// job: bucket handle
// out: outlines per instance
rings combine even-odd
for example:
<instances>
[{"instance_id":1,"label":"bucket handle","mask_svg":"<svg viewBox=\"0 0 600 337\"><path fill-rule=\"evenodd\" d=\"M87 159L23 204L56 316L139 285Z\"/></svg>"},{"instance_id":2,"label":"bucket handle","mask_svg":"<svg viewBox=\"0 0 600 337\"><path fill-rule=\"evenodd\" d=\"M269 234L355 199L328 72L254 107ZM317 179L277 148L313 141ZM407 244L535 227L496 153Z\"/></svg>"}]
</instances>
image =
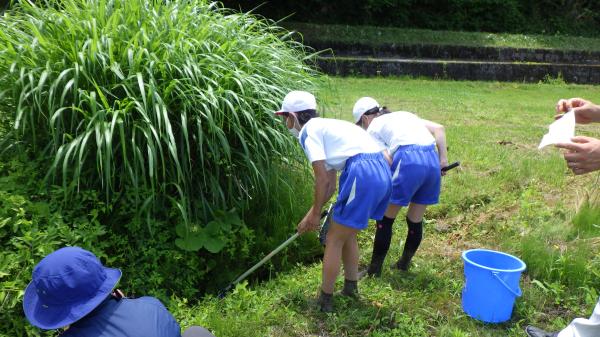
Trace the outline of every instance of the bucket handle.
<instances>
[{"instance_id":1,"label":"bucket handle","mask_svg":"<svg viewBox=\"0 0 600 337\"><path fill-rule=\"evenodd\" d=\"M505 281L500 278L499 273L494 271L493 270L492 275L498 280L499 280L502 285L515 296L517 297L521 297L522 296L522 292L520 288L518 286L516 290L517 291L515 291L505 283Z\"/></svg>"}]
</instances>

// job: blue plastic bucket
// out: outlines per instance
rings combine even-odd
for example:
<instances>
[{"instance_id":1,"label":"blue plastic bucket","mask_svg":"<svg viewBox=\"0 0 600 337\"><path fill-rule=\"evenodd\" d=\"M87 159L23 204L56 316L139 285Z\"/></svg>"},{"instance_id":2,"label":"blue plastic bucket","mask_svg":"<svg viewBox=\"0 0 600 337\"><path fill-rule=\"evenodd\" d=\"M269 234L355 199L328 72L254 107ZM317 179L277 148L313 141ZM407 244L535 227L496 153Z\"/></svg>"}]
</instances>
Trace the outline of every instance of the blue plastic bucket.
<instances>
[{"instance_id":1,"label":"blue plastic bucket","mask_svg":"<svg viewBox=\"0 0 600 337\"><path fill-rule=\"evenodd\" d=\"M519 287L520 275L526 268L525 262L516 257L505 253L484 249L473 249L461 253L464 264L465 283L462 293L462 307L466 314L481 321L491 323L500 323L510 319L516 298L523 295Z\"/></svg>"}]
</instances>

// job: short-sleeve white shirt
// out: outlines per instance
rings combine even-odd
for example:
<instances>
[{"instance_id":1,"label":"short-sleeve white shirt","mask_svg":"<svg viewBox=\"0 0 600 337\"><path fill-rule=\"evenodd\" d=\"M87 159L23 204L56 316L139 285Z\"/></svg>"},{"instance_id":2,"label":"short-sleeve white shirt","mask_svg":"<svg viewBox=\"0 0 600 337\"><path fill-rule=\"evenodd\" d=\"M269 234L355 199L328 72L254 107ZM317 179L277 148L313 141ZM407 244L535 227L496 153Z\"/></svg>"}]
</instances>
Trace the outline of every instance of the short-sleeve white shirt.
<instances>
[{"instance_id":1,"label":"short-sleeve white shirt","mask_svg":"<svg viewBox=\"0 0 600 337\"><path fill-rule=\"evenodd\" d=\"M367 131L375 140L380 146L384 146L392 155L400 146L407 145L430 145L435 143L435 139L425 125L424 121L414 114L409 112L402 111L398 111L379 116L373 119L368 128Z\"/></svg>"},{"instance_id":2,"label":"short-sleeve white shirt","mask_svg":"<svg viewBox=\"0 0 600 337\"><path fill-rule=\"evenodd\" d=\"M327 170L335 169L339 171L343 169L348 158L360 153L373 153L382 151L386 148L381 146L361 128L349 122L341 120L324 118L312 118L303 127L300 132L299 139L301 145L308 159L311 163L324 159Z\"/></svg>"}]
</instances>

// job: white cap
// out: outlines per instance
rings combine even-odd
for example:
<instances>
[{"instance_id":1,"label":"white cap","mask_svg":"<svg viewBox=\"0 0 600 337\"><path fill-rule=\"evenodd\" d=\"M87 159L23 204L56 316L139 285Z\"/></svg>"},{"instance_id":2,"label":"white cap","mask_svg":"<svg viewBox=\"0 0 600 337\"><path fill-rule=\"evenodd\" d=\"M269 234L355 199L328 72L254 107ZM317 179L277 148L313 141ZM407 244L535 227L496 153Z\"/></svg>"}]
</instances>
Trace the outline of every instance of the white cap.
<instances>
[{"instance_id":1,"label":"white cap","mask_svg":"<svg viewBox=\"0 0 600 337\"><path fill-rule=\"evenodd\" d=\"M316 101L315 97L311 93L304 91L291 91L286 95L284 99L280 110L275 112L275 114L280 114L284 112L295 112L312 109L316 111Z\"/></svg>"},{"instance_id":2,"label":"white cap","mask_svg":"<svg viewBox=\"0 0 600 337\"><path fill-rule=\"evenodd\" d=\"M354 122L357 123L365 112L379 106L378 102L372 98L370 97L361 97L355 104L353 108L353 112Z\"/></svg>"}]
</instances>

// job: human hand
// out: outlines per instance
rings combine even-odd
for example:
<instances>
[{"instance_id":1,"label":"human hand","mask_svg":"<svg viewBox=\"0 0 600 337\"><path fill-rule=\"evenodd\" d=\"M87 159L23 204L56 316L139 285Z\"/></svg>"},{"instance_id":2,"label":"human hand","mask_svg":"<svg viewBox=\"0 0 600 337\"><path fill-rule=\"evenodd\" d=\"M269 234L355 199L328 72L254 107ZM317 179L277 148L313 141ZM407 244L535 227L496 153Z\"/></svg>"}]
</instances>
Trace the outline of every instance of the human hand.
<instances>
[{"instance_id":1,"label":"human hand","mask_svg":"<svg viewBox=\"0 0 600 337\"><path fill-rule=\"evenodd\" d=\"M591 137L580 136L572 138L573 143L567 143L555 144L556 147L565 149L569 151L564 153L564 157L567 162L567 166L572 170L574 174L579 175L595 171L600 169L600 139L593 138Z\"/></svg>"},{"instance_id":2,"label":"human hand","mask_svg":"<svg viewBox=\"0 0 600 337\"><path fill-rule=\"evenodd\" d=\"M309 231L316 230L319 228L320 220L320 214L314 214L314 212L312 212L312 207L299 224L298 223L297 229L298 233L302 234Z\"/></svg>"},{"instance_id":3,"label":"human hand","mask_svg":"<svg viewBox=\"0 0 600 337\"><path fill-rule=\"evenodd\" d=\"M555 116L555 120L561 118L564 114L570 110L574 110L576 121L579 124L587 124L593 122L600 122L600 106L594 104L590 101L580 98L572 98L570 99L562 99L557 102L556 107L556 112L559 113Z\"/></svg>"},{"instance_id":4,"label":"human hand","mask_svg":"<svg viewBox=\"0 0 600 337\"><path fill-rule=\"evenodd\" d=\"M443 168L448 166L449 164L447 159L445 158L440 158L440 168ZM447 171L441 170L441 175L444 176L447 174Z\"/></svg>"}]
</instances>

